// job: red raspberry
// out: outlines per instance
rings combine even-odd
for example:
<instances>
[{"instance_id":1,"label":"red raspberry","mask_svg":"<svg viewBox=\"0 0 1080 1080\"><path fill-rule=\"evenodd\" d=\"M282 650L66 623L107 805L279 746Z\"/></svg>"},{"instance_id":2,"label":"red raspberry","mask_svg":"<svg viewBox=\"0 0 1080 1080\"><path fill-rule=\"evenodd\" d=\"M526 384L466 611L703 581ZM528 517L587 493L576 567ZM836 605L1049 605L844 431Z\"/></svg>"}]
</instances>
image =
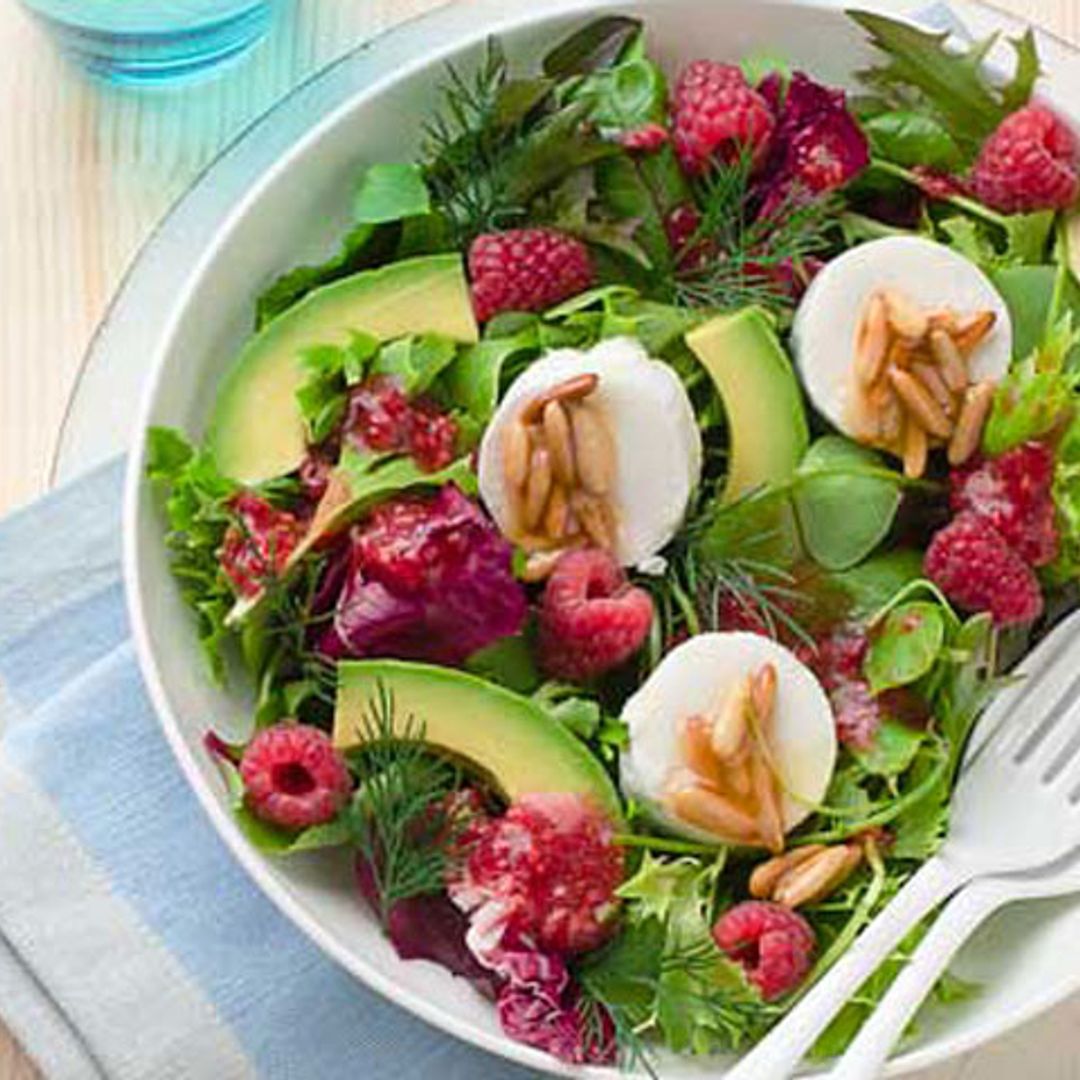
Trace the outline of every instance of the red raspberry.
<instances>
[{"instance_id":1,"label":"red raspberry","mask_svg":"<svg viewBox=\"0 0 1080 1080\"><path fill-rule=\"evenodd\" d=\"M572 793L536 793L523 796L501 817L482 824L472 832L472 846L463 866L447 885L457 906L473 912L473 927L498 928L500 942L495 951L520 941L545 952L564 954L591 950L605 941L613 929L619 905L615 892L623 878L623 850L612 842L612 827L607 818L582 796Z\"/></svg>"},{"instance_id":2,"label":"red raspberry","mask_svg":"<svg viewBox=\"0 0 1080 1080\"><path fill-rule=\"evenodd\" d=\"M975 462L953 471L950 478L952 507L955 512L972 512L988 522L1024 561L1035 567L1047 565L1057 557L1059 542L1052 491L1054 475L1054 451L1044 443L1030 441L992 459Z\"/></svg>"},{"instance_id":3,"label":"red raspberry","mask_svg":"<svg viewBox=\"0 0 1080 1080\"><path fill-rule=\"evenodd\" d=\"M669 134L666 128L657 123L648 123L640 127L622 132L618 137L619 143L626 149L634 153L654 153L667 143L669 139Z\"/></svg>"},{"instance_id":4,"label":"red raspberry","mask_svg":"<svg viewBox=\"0 0 1080 1080\"><path fill-rule=\"evenodd\" d=\"M503 311L540 311L584 290L594 283L594 271L588 249L577 239L550 228L528 228L480 235L473 241L468 254L468 265L472 288L473 303L477 319L483 323Z\"/></svg>"},{"instance_id":5,"label":"red raspberry","mask_svg":"<svg viewBox=\"0 0 1080 1080\"><path fill-rule=\"evenodd\" d=\"M596 548L568 552L561 557L547 582L539 614L539 655L542 668L550 676L575 682L583 682L618 667L639 650L647 636L653 620L653 601L644 589L629 585L620 566L608 552Z\"/></svg>"},{"instance_id":6,"label":"red raspberry","mask_svg":"<svg viewBox=\"0 0 1080 1080\"><path fill-rule=\"evenodd\" d=\"M713 936L718 947L731 959L743 967L751 984L755 986L766 1001L771 1001L792 991L799 986L809 973L816 944L815 934L807 921L795 911L774 903L761 901L748 901L736 905L723 914L713 928Z\"/></svg>"},{"instance_id":7,"label":"red raspberry","mask_svg":"<svg viewBox=\"0 0 1080 1080\"><path fill-rule=\"evenodd\" d=\"M869 750L883 717L883 702L873 694L863 674L863 666L869 646L869 640L864 629L858 626L840 626L816 642L816 650L805 647L797 648L797 656L814 671L828 695L833 709L838 738L846 746L857 749Z\"/></svg>"},{"instance_id":8,"label":"red raspberry","mask_svg":"<svg viewBox=\"0 0 1080 1080\"><path fill-rule=\"evenodd\" d=\"M324 732L311 726L284 722L259 732L247 747L239 766L249 807L256 816L281 827L297 830L327 822L336 817L348 800L351 789L351 779L344 761Z\"/></svg>"},{"instance_id":9,"label":"red raspberry","mask_svg":"<svg viewBox=\"0 0 1080 1080\"><path fill-rule=\"evenodd\" d=\"M964 512L934 536L925 554L924 569L926 575L940 587L947 597L966 610L990 612L996 624L1002 626L1029 623L1043 612L1043 600L1038 581L1032 569L1010 548L997 530L984 519L974 513Z\"/></svg>"},{"instance_id":10,"label":"red raspberry","mask_svg":"<svg viewBox=\"0 0 1080 1080\"><path fill-rule=\"evenodd\" d=\"M231 507L237 521L226 530L220 555L222 569L241 596L253 596L261 590L269 578L281 572L304 532L304 526L294 515L276 508L265 500L249 492L242 492L232 500Z\"/></svg>"},{"instance_id":11,"label":"red raspberry","mask_svg":"<svg viewBox=\"0 0 1080 1080\"><path fill-rule=\"evenodd\" d=\"M714 157L727 164L736 159L743 147L749 147L755 168L765 160L775 123L775 117L765 98L747 84L739 68L706 60L697 60L684 69L675 87L673 115L673 139L676 152L685 171L692 175L704 174Z\"/></svg>"},{"instance_id":12,"label":"red raspberry","mask_svg":"<svg viewBox=\"0 0 1080 1080\"><path fill-rule=\"evenodd\" d=\"M1073 133L1063 120L1045 106L1029 105L1007 117L983 145L972 173L974 194L987 205L1004 213L1028 212L1044 209L1067 209L1076 200L1080 184L1078 173L1078 147Z\"/></svg>"}]
</instances>

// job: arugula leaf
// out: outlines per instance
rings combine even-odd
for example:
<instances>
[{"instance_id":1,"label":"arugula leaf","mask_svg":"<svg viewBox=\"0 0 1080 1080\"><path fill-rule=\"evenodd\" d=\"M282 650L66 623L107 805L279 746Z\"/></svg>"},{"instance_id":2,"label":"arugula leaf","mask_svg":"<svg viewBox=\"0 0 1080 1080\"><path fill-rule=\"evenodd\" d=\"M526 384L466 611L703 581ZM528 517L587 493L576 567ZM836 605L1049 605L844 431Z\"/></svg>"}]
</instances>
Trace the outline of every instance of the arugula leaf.
<instances>
[{"instance_id":1,"label":"arugula leaf","mask_svg":"<svg viewBox=\"0 0 1080 1080\"><path fill-rule=\"evenodd\" d=\"M198 637L212 676L219 684L225 680L224 649L232 634L226 626L225 619L235 600L231 586L221 569L218 555L227 529L234 519L229 502L238 489L235 483L221 474L211 453L191 447L181 433L172 429L153 427L148 432L146 471L149 479L164 491L168 529L165 540L171 556L171 567L183 597L196 613Z\"/></svg>"},{"instance_id":2,"label":"arugula leaf","mask_svg":"<svg viewBox=\"0 0 1080 1080\"><path fill-rule=\"evenodd\" d=\"M369 167L363 174L353 202L353 216L356 223L380 224L428 214L431 208L429 193L420 168L412 163L378 163Z\"/></svg>"},{"instance_id":3,"label":"arugula leaf","mask_svg":"<svg viewBox=\"0 0 1080 1080\"><path fill-rule=\"evenodd\" d=\"M954 42L949 31L934 32L872 12L857 10L848 14L870 34L872 43L885 54L885 63L859 74L866 87L891 105L911 108L935 118L948 132L967 157L973 157L983 141L1011 111L1028 102L1040 72L1034 37L1030 32L1011 42L1018 57L1014 77L1000 88L991 81L983 64L997 39L995 35L965 48Z\"/></svg>"},{"instance_id":4,"label":"arugula leaf","mask_svg":"<svg viewBox=\"0 0 1080 1080\"><path fill-rule=\"evenodd\" d=\"M428 390L439 376L455 359L458 345L451 339L438 334L429 333L402 337L383 346L369 368L372 375L387 375L396 379L405 395L410 398L423 393Z\"/></svg>"},{"instance_id":5,"label":"arugula leaf","mask_svg":"<svg viewBox=\"0 0 1080 1080\"><path fill-rule=\"evenodd\" d=\"M925 601L912 601L893 608L871 642L864 669L873 693L878 694L885 690L914 683L928 673L938 659L945 641L946 621L938 604Z\"/></svg>"}]
</instances>

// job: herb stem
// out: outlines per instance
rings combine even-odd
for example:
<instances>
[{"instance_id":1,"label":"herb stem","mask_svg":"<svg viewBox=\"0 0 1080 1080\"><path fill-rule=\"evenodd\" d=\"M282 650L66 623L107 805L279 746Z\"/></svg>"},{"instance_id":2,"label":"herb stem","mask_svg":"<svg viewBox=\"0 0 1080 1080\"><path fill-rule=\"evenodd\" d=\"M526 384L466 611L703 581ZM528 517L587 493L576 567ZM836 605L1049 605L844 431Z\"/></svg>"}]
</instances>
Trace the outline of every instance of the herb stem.
<instances>
[{"instance_id":1,"label":"herb stem","mask_svg":"<svg viewBox=\"0 0 1080 1080\"><path fill-rule=\"evenodd\" d=\"M722 845L709 845L648 835L632 834L617 834L612 837L612 842L618 846L632 848L641 848L673 854L715 856Z\"/></svg>"}]
</instances>

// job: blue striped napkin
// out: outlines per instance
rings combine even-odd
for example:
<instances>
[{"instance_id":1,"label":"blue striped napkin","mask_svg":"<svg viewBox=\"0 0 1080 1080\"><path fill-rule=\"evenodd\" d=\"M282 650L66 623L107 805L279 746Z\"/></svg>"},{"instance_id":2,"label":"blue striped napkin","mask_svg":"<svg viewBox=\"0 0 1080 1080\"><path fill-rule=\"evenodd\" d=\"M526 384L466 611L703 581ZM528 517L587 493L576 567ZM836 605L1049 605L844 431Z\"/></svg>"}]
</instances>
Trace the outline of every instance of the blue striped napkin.
<instances>
[{"instance_id":1,"label":"blue striped napkin","mask_svg":"<svg viewBox=\"0 0 1080 1080\"><path fill-rule=\"evenodd\" d=\"M221 844L172 759L145 695L128 634L119 568L119 511L122 464L113 462L0 524L0 1014L51 1080L335 1080L490 1080L524 1080L529 1074L441 1034L368 991L321 954L257 890Z\"/></svg>"}]
</instances>

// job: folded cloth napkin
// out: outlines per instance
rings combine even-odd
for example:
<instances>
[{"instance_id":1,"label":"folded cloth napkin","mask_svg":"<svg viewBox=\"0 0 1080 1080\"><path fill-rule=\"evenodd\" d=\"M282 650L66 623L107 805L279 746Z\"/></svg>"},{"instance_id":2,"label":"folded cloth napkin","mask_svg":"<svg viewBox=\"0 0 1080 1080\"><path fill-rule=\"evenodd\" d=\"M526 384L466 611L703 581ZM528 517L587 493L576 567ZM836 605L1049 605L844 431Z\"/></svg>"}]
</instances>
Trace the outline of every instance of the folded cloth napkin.
<instances>
[{"instance_id":1,"label":"folded cloth napkin","mask_svg":"<svg viewBox=\"0 0 1080 1080\"><path fill-rule=\"evenodd\" d=\"M122 464L115 462L0 523L0 1015L51 1080L238 1080L259 1077L281 1080L523 1079L530 1074L442 1034L365 989L318 951L256 889L220 842L171 757L144 692L128 634L119 568L119 511Z\"/></svg>"}]
</instances>

